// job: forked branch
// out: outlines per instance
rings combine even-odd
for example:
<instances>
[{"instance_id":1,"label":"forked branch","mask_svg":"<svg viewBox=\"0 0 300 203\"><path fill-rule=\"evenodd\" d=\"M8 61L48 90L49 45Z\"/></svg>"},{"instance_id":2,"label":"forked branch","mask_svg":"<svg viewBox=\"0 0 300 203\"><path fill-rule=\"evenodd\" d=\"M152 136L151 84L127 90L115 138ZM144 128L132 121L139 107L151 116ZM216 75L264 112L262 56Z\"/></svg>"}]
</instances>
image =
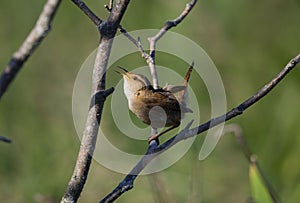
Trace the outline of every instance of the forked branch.
<instances>
[{"instance_id":1,"label":"forked branch","mask_svg":"<svg viewBox=\"0 0 300 203\"><path fill-rule=\"evenodd\" d=\"M123 33L138 49L142 56L146 61L150 69L152 80L153 87L156 89L159 87L158 82L158 78L155 63L155 55L156 45L160 38L169 30L173 27L177 26L191 11L197 2L197 0L193 0L187 4L185 8L179 16L173 20L167 21L165 24L155 36L149 38L150 50L150 54L146 53L141 44L140 39L134 39L121 25L119 28L121 33Z\"/></svg>"},{"instance_id":2,"label":"forked branch","mask_svg":"<svg viewBox=\"0 0 300 203\"><path fill-rule=\"evenodd\" d=\"M72 1L96 24L100 34L101 35L93 70L92 83L92 93L90 105L79 151L76 164L71 178L65 193L61 201L63 203L70 203L77 202L88 176L90 166L96 143L99 127L101 121L103 108L105 100L113 91L113 88L105 90L106 86L106 71L114 36L121 20L129 3L129 0L119 0L112 8L109 16L105 22L99 19L82 1L74 0Z\"/></svg>"}]
</instances>

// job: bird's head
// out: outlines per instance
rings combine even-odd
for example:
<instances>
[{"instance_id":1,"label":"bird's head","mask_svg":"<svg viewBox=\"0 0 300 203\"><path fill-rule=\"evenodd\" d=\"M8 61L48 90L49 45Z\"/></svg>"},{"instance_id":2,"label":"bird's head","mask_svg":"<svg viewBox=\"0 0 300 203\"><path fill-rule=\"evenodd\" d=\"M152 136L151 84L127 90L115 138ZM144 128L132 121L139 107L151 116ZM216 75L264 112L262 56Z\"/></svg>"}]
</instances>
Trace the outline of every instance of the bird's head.
<instances>
[{"instance_id":1,"label":"bird's head","mask_svg":"<svg viewBox=\"0 0 300 203\"><path fill-rule=\"evenodd\" d=\"M147 77L143 75L139 74L132 73L126 70L126 69L119 66L117 67L121 70L115 71L118 73L123 76L124 82L124 92L126 96L128 99L132 96L139 90L144 87L148 86L152 85L151 84Z\"/></svg>"}]
</instances>

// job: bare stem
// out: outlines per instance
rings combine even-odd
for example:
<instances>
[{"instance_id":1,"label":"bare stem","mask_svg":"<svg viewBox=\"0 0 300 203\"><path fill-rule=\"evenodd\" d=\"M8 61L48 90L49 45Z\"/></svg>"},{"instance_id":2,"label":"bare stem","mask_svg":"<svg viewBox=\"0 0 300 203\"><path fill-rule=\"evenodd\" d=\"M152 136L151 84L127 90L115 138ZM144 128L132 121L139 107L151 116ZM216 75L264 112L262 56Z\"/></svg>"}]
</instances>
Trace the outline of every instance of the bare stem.
<instances>
[{"instance_id":1,"label":"bare stem","mask_svg":"<svg viewBox=\"0 0 300 203\"><path fill-rule=\"evenodd\" d=\"M189 3L188 3L182 13L175 19L171 21L167 21L164 27L153 37L149 38L150 48L150 54L147 54L144 50L141 44L140 39L137 40L132 37L121 25L119 26L120 32L124 34L138 49L140 52L142 56L146 61L150 69L150 71L152 78L153 89L158 89L159 87L158 77L155 64L155 54L156 44L161 37L170 29L178 25L190 12L194 6L196 4L197 0L193 0ZM151 133L152 135L157 133L157 129L151 128ZM151 144L155 144L155 142L151 142ZM109 10L107 7L106 8Z\"/></svg>"},{"instance_id":2,"label":"bare stem","mask_svg":"<svg viewBox=\"0 0 300 203\"><path fill-rule=\"evenodd\" d=\"M151 63L148 63L152 77L153 81L153 86L154 88L158 88L158 80L156 68L155 63L155 57L156 45L158 41L167 31L173 27L177 26L190 12L197 2L197 0L192 0L190 3L186 4L186 6L182 13L175 19L170 21L167 21L165 24L155 36L151 37L148 39L150 44L150 51Z\"/></svg>"},{"instance_id":3,"label":"bare stem","mask_svg":"<svg viewBox=\"0 0 300 203\"><path fill-rule=\"evenodd\" d=\"M56 13L61 1L62 0L48 0L45 4L41 13L34 27L29 34L23 43L19 48L13 55L8 64L2 73L0 77L0 100L6 91L8 87L16 76L27 60L33 53L50 31L51 25L53 18Z\"/></svg>"},{"instance_id":4,"label":"bare stem","mask_svg":"<svg viewBox=\"0 0 300 203\"><path fill-rule=\"evenodd\" d=\"M192 121L180 132L176 135L157 147L154 145L149 145L149 146L145 154L142 158L137 164L116 188L103 199L99 203L112 202L125 192L133 188L134 181L138 175L150 162L152 160L159 155L173 146L177 143L181 141L192 137L206 131L211 128L235 117L242 114L244 111L269 93L299 62L300 64L300 53L288 63L281 72L262 88L258 92L242 103L235 108L225 114L218 117L214 118L203 124L199 126L192 129L188 129L190 128Z\"/></svg>"},{"instance_id":5,"label":"bare stem","mask_svg":"<svg viewBox=\"0 0 300 203\"><path fill-rule=\"evenodd\" d=\"M113 0L110 0L109 5L105 4L104 7L110 12L112 10L113 4Z\"/></svg>"},{"instance_id":6,"label":"bare stem","mask_svg":"<svg viewBox=\"0 0 300 203\"><path fill-rule=\"evenodd\" d=\"M106 82L106 71L109 58L114 37L120 22L126 10L129 0L119 0L114 7L113 7L107 20L102 22L97 26L101 35L101 36L94 65L92 83L92 95L86 123L82 138L81 145L74 170L66 191L60 202L77 202L86 181L95 147L100 123L101 120L103 107L106 97L113 92L113 88L105 90ZM91 11L86 5L75 3L96 25L96 17L90 17Z\"/></svg>"},{"instance_id":7,"label":"bare stem","mask_svg":"<svg viewBox=\"0 0 300 203\"><path fill-rule=\"evenodd\" d=\"M197 2L197 0L192 0L190 3L186 4L186 6L182 13L176 18L174 20L168 21L165 24L161 29L155 36L151 37L148 39L150 44L150 54L146 53L141 44L140 39L135 39L121 26L119 26L119 28L120 32L132 42L138 49L141 54L141 55L146 61L150 69L151 74L152 78L152 83L154 88L157 89L159 86L158 82L158 78L155 63L155 56L156 44L161 37L170 29L173 27L177 26L190 12Z\"/></svg>"},{"instance_id":8,"label":"bare stem","mask_svg":"<svg viewBox=\"0 0 300 203\"><path fill-rule=\"evenodd\" d=\"M229 124L224 127L222 134L224 135L231 132L235 135L236 140L240 146L245 156L250 163L251 161L251 156L253 156L253 155L248 146L244 137L242 130L240 126L236 124Z\"/></svg>"},{"instance_id":9,"label":"bare stem","mask_svg":"<svg viewBox=\"0 0 300 203\"><path fill-rule=\"evenodd\" d=\"M75 5L79 7L82 12L84 12L84 14L88 16L93 23L97 26L99 26L103 21L93 12L92 11L82 0L72 0Z\"/></svg>"}]
</instances>

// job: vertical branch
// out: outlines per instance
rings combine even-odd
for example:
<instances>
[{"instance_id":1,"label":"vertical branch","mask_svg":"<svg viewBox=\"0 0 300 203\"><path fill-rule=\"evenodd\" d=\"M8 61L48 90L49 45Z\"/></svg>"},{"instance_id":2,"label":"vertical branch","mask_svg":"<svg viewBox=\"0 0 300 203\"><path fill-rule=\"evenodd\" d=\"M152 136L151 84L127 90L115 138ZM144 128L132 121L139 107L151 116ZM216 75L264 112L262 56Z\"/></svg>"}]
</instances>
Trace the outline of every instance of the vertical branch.
<instances>
[{"instance_id":1,"label":"vertical branch","mask_svg":"<svg viewBox=\"0 0 300 203\"><path fill-rule=\"evenodd\" d=\"M62 0L48 0L44 6L42 11L34 27L29 34L23 43L19 48L13 55L8 64L2 73L0 77L0 99L6 91L8 87L16 76L20 70L23 66L23 65L35 50L41 43L42 41L47 35L51 27L51 23L61 1Z\"/></svg>"},{"instance_id":2,"label":"vertical branch","mask_svg":"<svg viewBox=\"0 0 300 203\"><path fill-rule=\"evenodd\" d=\"M103 6L110 12L112 10L113 4L113 0L110 0L110 1L108 5L106 4Z\"/></svg>"},{"instance_id":3,"label":"vertical branch","mask_svg":"<svg viewBox=\"0 0 300 203\"><path fill-rule=\"evenodd\" d=\"M96 143L99 126L101 120L103 107L106 97L113 92L113 88L105 90L106 82L106 70L114 37L120 22L130 0L119 0L113 8L107 20L99 22L103 22L98 27L101 36L94 65L92 81L92 97L85 127L77 160L71 180L70 180L66 191L60 202L77 202L86 181L95 147ZM83 1L73 1L82 11L84 8L84 13L95 23L94 19L97 19L90 9L87 6L81 7Z\"/></svg>"},{"instance_id":4,"label":"vertical branch","mask_svg":"<svg viewBox=\"0 0 300 203\"><path fill-rule=\"evenodd\" d=\"M188 14L196 4L197 0L193 0L187 4L185 9L177 18L172 21L168 21L158 34L153 37L149 38L150 46L150 55L145 52L141 44L140 39L136 40L121 26L119 25L120 32L126 37L137 47L140 52L142 56L146 61L150 69L152 77L152 83L154 88L156 89L159 87L158 83L158 79L155 64L155 50L157 41L171 28L175 26L181 22ZM157 152L154 150L158 148L158 144L154 139L149 145L144 157L139 161L136 165L123 180L114 190L101 200L100 199L99 203L107 203L112 202L121 196L125 192L133 188L134 181L139 174L146 166L150 161L164 151L164 150ZM151 134L157 134L157 129L151 127ZM186 127L184 132L188 129ZM187 127L190 127L190 123ZM109 10L107 6L105 7ZM167 149L168 147L164 148Z\"/></svg>"},{"instance_id":5,"label":"vertical branch","mask_svg":"<svg viewBox=\"0 0 300 203\"><path fill-rule=\"evenodd\" d=\"M150 71L152 76L153 82L153 86L154 88L158 88L158 81L156 68L155 63L155 55L156 45L158 41L167 31L173 27L177 26L190 12L197 2L197 0L192 0L192 1L188 3L183 11L178 17L173 20L169 21L167 21L163 27L155 36L151 37L148 39L150 44L150 56L152 60L150 60L148 64L150 68Z\"/></svg>"},{"instance_id":6,"label":"vertical branch","mask_svg":"<svg viewBox=\"0 0 300 203\"><path fill-rule=\"evenodd\" d=\"M190 12L194 6L197 2L197 0L192 0L190 3L186 4L186 6L182 13L175 19L170 21L167 21L164 26L157 34L153 37L148 38L150 45L150 53L146 59L147 62L150 69L150 72L152 77L152 81L154 89L160 88L159 87L159 85L157 72L155 62L155 57L156 45L158 41L167 31L173 27L177 26ZM153 128L151 128L151 135L156 134L158 133L157 129Z\"/></svg>"}]
</instances>

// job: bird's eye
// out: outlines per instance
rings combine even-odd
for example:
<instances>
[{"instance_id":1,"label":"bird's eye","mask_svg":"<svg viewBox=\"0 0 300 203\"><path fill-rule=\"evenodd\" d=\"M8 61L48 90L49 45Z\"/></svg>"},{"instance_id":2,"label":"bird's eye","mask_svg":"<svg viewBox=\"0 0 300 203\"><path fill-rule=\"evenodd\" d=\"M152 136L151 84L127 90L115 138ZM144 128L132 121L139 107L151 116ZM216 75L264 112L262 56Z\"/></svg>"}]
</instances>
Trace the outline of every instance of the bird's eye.
<instances>
[{"instance_id":1,"label":"bird's eye","mask_svg":"<svg viewBox=\"0 0 300 203\"><path fill-rule=\"evenodd\" d=\"M134 80L137 80L137 77L133 77Z\"/></svg>"}]
</instances>

